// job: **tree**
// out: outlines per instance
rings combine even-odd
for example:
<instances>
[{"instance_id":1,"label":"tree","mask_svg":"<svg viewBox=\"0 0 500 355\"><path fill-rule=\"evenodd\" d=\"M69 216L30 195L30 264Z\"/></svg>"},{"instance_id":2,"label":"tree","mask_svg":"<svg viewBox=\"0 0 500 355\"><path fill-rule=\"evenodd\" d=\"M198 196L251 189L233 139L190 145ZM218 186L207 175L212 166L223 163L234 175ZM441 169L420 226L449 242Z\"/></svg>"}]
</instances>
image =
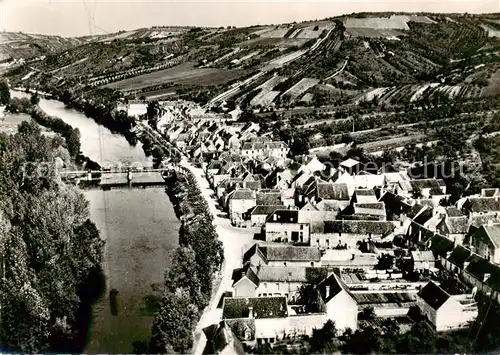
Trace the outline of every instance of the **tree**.
<instances>
[{"instance_id":1,"label":"tree","mask_svg":"<svg viewBox=\"0 0 500 355\"><path fill-rule=\"evenodd\" d=\"M314 353L320 352L331 342L336 338L337 334L337 329L334 322L332 320L328 320L321 329L313 329L312 335L310 339L311 349Z\"/></svg>"},{"instance_id":2,"label":"tree","mask_svg":"<svg viewBox=\"0 0 500 355\"><path fill-rule=\"evenodd\" d=\"M392 268L394 264L394 256L393 256L389 254L382 254L380 257L376 266L377 269L382 270L386 270Z\"/></svg>"},{"instance_id":3,"label":"tree","mask_svg":"<svg viewBox=\"0 0 500 355\"><path fill-rule=\"evenodd\" d=\"M189 291L179 288L174 292L166 290L164 293L160 302L159 311L155 314L155 318L153 323L152 334L150 349L151 353L187 353L193 344L192 330L193 326L197 319L198 309L191 301Z\"/></svg>"},{"instance_id":4,"label":"tree","mask_svg":"<svg viewBox=\"0 0 500 355\"><path fill-rule=\"evenodd\" d=\"M1 81L0 82L0 105L6 105L9 103L11 95L10 97L9 84L4 80L3 80Z\"/></svg>"},{"instance_id":5,"label":"tree","mask_svg":"<svg viewBox=\"0 0 500 355\"><path fill-rule=\"evenodd\" d=\"M32 105L38 105L40 100L40 99L37 93L35 93L31 95L30 101Z\"/></svg>"},{"instance_id":6,"label":"tree","mask_svg":"<svg viewBox=\"0 0 500 355\"><path fill-rule=\"evenodd\" d=\"M290 147L290 151L293 156L308 154L309 152L310 142L309 144L309 139L305 137L299 137L294 139Z\"/></svg>"},{"instance_id":7,"label":"tree","mask_svg":"<svg viewBox=\"0 0 500 355\"><path fill-rule=\"evenodd\" d=\"M373 307L365 307L361 312L360 317L365 320L373 320L375 317L375 313Z\"/></svg>"}]
</instances>

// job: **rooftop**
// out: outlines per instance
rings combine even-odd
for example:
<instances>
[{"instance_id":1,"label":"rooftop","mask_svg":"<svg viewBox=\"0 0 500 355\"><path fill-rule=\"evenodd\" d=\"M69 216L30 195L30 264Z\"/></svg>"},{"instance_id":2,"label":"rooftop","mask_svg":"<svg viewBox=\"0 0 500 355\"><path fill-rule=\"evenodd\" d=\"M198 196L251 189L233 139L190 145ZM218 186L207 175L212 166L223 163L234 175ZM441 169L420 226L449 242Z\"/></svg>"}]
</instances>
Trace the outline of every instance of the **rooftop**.
<instances>
[{"instance_id":1,"label":"rooftop","mask_svg":"<svg viewBox=\"0 0 500 355\"><path fill-rule=\"evenodd\" d=\"M282 318L288 315L286 297L261 297L259 298L225 298L223 308L223 319L248 318L250 314L250 306L253 310L253 317L257 319L262 318Z\"/></svg>"},{"instance_id":2,"label":"rooftop","mask_svg":"<svg viewBox=\"0 0 500 355\"><path fill-rule=\"evenodd\" d=\"M418 295L431 307L437 311L451 296L439 286L432 281L431 280L428 284L421 289Z\"/></svg>"}]
</instances>

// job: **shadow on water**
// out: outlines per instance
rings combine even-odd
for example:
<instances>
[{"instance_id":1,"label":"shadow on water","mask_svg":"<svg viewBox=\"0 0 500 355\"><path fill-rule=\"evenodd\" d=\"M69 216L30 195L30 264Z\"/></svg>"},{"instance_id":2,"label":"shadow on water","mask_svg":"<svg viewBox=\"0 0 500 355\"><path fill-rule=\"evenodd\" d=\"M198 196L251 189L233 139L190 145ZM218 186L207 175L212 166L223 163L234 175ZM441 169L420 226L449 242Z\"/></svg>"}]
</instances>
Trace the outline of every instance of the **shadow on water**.
<instances>
[{"instance_id":1,"label":"shadow on water","mask_svg":"<svg viewBox=\"0 0 500 355\"><path fill-rule=\"evenodd\" d=\"M111 313L113 316L117 316L118 314L118 307L119 309L118 300L118 294L119 294L118 290L114 289L112 289L109 293L110 309Z\"/></svg>"},{"instance_id":2,"label":"shadow on water","mask_svg":"<svg viewBox=\"0 0 500 355\"><path fill-rule=\"evenodd\" d=\"M51 340L51 347L53 352L76 353L82 353L88 341L88 332L92 319L92 307L104 294L106 287L105 280L105 276L101 268L96 268L91 270L86 282L78 288L78 293L80 300L80 306L76 316L75 334L71 339L63 336L54 335Z\"/></svg>"}]
</instances>

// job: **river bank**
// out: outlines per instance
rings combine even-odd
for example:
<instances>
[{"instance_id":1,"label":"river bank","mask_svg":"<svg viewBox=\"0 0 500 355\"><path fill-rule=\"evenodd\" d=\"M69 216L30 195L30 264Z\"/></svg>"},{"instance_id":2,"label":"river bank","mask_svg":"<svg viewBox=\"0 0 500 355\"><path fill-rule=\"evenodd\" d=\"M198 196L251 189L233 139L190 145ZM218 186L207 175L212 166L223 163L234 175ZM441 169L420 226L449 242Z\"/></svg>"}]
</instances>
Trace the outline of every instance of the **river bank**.
<instances>
[{"instance_id":1,"label":"river bank","mask_svg":"<svg viewBox=\"0 0 500 355\"><path fill-rule=\"evenodd\" d=\"M103 264L104 278L102 288L102 292L92 304L91 311L83 317L87 320L82 323L82 337L79 341L82 348L68 352L101 353L144 353L144 344L150 339L154 311L160 295L159 290L164 281L164 272L170 265L172 252L177 247L180 224L169 200L165 195L165 189L160 187L143 189L87 190L83 192L88 201L91 219L96 225L102 240L106 241ZM112 132L79 112L68 108L62 102L40 98L39 107L47 115L57 117L72 127L80 130L81 152L104 167L125 166L131 165L147 167L152 167L152 158L146 157L140 143L132 147L123 136ZM30 95L23 92L11 92L13 97L23 97L29 99ZM113 290L118 291L115 298L117 304L112 304L110 295Z\"/></svg>"}]
</instances>

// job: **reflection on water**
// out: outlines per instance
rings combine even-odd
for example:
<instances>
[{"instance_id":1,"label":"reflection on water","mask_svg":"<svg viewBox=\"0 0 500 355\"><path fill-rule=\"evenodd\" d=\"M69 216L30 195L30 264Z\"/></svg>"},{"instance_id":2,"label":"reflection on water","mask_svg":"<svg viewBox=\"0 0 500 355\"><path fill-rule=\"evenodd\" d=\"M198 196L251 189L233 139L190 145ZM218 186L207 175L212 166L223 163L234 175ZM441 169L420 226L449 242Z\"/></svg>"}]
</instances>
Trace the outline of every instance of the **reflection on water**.
<instances>
[{"instance_id":1,"label":"reflection on water","mask_svg":"<svg viewBox=\"0 0 500 355\"><path fill-rule=\"evenodd\" d=\"M62 102L54 100L41 99L39 103L40 108L49 115L58 117L71 126L80 130L81 136L81 147L82 153L98 163L102 166L137 163L143 166L152 166L152 158L147 158L143 151L141 143L139 143L134 147L130 146L126 139L122 135L114 134L103 126L97 124L91 119L76 110L66 108ZM11 97L25 97L30 98L29 94L23 92L11 91Z\"/></svg>"},{"instance_id":2,"label":"reflection on water","mask_svg":"<svg viewBox=\"0 0 500 355\"><path fill-rule=\"evenodd\" d=\"M162 283L164 272L169 265L170 253L178 244L178 231L180 224L176 217L172 206L163 188L147 188L149 189L95 190L86 190L85 194L90 203L91 215L106 242L105 267L107 292L94 307L94 319L86 352L101 352L112 353L133 351L133 342L146 342L150 335L153 313L149 310L151 302L158 294L153 287Z\"/></svg>"}]
</instances>

